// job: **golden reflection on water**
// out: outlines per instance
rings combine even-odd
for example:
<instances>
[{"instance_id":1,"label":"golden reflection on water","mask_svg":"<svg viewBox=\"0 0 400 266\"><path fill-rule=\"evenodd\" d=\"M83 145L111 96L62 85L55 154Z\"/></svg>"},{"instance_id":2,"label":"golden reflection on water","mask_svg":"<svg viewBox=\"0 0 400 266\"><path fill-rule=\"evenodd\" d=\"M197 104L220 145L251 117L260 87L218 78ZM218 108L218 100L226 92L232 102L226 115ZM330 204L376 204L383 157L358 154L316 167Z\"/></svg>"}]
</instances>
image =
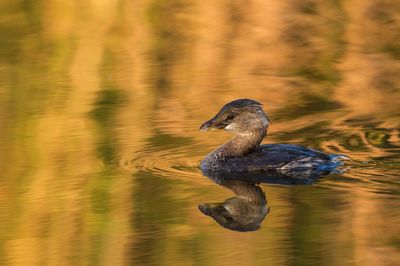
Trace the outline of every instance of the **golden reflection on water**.
<instances>
[{"instance_id":1,"label":"golden reflection on water","mask_svg":"<svg viewBox=\"0 0 400 266\"><path fill-rule=\"evenodd\" d=\"M48 1L3 1L0 5L0 167L0 263L12 265L128 264L161 265L215 264L222 265L320 265L394 265L400 260L399 165L400 37L399 3L395 1L296 1L185 1L181 0L64 2ZM229 100L247 96L262 101L273 122L267 141L298 143L337 153L345 153L360 163L346 175L329 177L312 186L264 186L272 209L261 230L246 234L224 231L197 210L197 204L225 199L232 196L202 176L197 168L198 162L209 151L230 137L224 132L201 134L197 131L199 125Z\"/></svg>"}]
</instances>

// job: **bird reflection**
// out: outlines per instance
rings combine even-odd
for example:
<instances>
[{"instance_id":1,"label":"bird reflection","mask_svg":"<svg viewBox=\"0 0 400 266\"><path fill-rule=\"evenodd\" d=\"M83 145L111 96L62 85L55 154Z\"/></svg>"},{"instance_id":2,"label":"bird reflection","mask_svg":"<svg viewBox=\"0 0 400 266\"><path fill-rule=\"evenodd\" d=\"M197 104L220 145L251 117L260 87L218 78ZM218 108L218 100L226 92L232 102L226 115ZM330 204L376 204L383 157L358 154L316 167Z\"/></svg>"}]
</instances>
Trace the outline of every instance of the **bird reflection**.
<instances>
[{"instance_id":1,"label":"bird reflection","mask_svg":"<svg viewBox=\"0 0 400 266\"><path fill-rule=\"evenodd\" d=\"M258 230L271 209L267 205L266 195L258 184L265 183L276 184L295 185L299 184L304 185L309 185L322 176L318 175L312 175L308 173L299 172L294 175L287 175L275 173L267 173L263 172L255 173L235 173L211 171L204 171L203 169L202 173L216 183L229 189L236 195L227 199L221 203L209 203L199 204L199 210L204 214L213 218L219 224L223 227L232 230L245 232Z\"/></svg>"},{"instance_id":2,"label":"bird reflection","mask_svg":"<svg viewBox=\"0 0 400 266\"><path fill-rule=\"evenodd\" d=\"M237 231L254 231L259 229L261 224L269 212L269 208L267 206L267 202L265 194L259 186L254 183L250 183L239 180L228 180L220 179L218 183L223 186L231 190L235 193L235 197L229 198L221 203L209 203L201 204L198 206L201 212L208 216L212 217L216 222L225 228Z\"/></svg>"}]
</instances>

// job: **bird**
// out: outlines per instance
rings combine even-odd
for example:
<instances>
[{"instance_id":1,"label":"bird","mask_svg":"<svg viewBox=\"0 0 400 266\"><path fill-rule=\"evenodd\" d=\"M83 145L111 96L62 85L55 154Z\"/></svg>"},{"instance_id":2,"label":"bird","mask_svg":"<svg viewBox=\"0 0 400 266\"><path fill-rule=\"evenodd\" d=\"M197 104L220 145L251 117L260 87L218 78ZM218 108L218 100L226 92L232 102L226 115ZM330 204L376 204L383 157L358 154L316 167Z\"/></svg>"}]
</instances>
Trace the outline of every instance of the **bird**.
<instances>
[{"instance_id":1,"label":"bird","mask_svg":"<svg viewBox=\"0 0 400 266\"><path fill-rule=\"evenodd\" d=\"M343 165L342 159L348 159L348 157L340 154L329 154L310 148L292 144L260 144L267 135L268 129L271 123L260 102L250 99L237 99L224 105L216 115L209 120L203 123L200 127L200 131L205 131L222 129L236 134L233 138L210 153L201 161L200 166L201 170L208 175L213 172L228 173L276 173L289 176L300 175L307 176L325 174L335 171L338 166Z\"/></svg>"}]
</instances>

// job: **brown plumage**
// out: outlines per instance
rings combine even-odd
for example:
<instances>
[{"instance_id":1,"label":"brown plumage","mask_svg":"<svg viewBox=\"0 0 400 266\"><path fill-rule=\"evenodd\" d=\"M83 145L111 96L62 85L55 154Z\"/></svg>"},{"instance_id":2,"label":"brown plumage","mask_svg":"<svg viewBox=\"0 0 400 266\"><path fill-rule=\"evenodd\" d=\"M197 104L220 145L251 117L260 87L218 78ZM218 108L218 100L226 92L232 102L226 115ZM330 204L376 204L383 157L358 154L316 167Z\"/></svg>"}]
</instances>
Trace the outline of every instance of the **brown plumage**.
<instances>
[{"instance_id":1,"label":"brown plumage","mask_svg":"<svg viewBox=\"0 0 400 266\"><path fill-rule=\"evenodd\" d=\"M213 129L224 129L236 133L235 137L212 152L208 154L201 163L201 170L206 171L243 172L260 171L287 173L299 171L305 172L313 174L318 173L326 173L331 171L343 163L337 160L345 156L324 153L316 150L296 145L286 144L275 144L259 145L266 136L270 121L262 108L261 103L250 99L238 99L227 104L211 119L203 124L200 128L201 132Z\"/></svg>"}]
</instances>

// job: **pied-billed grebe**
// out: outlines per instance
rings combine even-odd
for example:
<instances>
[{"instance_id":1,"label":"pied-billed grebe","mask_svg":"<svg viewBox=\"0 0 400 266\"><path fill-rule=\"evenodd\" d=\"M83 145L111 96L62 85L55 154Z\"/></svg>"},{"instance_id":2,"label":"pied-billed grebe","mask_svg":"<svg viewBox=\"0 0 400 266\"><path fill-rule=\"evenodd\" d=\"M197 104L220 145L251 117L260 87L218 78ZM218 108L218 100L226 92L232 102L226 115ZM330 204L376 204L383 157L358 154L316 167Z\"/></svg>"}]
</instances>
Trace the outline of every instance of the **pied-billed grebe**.
<instances>
[{"instance_id":1,"label":"pied-billed grebe","mask_svg":"<svg viewBox=\"0 0 400 266\"><path fill-rule=\"evenodd\" d=\"M346 157L334 154L328 154L312 149L296 145L288 144L273 144L259 145L266 135L270 121L262 108L262 104L254 100L248 99L238 99L227 104L210 120L201 125L200 130L205 131L213 129L223 129L236 133L235 137L212 152L208 154L201 163L201 168L203 171L248 172L260 171L267 172L276 172L288 174L300 172L310 174L329 173L342 163L338 159Z\"/></svg>"}]
</instances>

